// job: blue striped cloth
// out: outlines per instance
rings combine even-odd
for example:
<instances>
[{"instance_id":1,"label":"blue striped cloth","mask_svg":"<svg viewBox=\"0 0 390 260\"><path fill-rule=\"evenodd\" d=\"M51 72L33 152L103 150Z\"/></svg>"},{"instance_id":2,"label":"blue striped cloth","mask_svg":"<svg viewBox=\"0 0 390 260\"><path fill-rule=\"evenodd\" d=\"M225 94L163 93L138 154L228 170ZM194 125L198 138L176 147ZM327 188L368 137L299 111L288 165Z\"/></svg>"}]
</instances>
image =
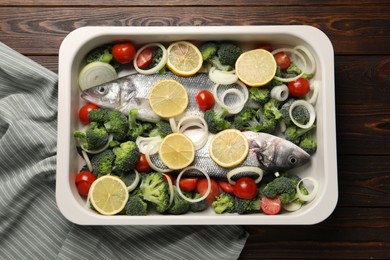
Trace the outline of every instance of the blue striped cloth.
<instances>
[{"instance_id":1,"label":"blue striped cloth","mask_svg":"<svg viewBox=\"0 0 390 260\"><path fill-rule=\"evenodd\" d=\"M57 75L6 46L0 42L0 238L0 259L161 259L237 259L249 235L239 226L81 226L71 223L61 215L55 202L56 131L57 117Z\"/></svg>"}]
</instances>

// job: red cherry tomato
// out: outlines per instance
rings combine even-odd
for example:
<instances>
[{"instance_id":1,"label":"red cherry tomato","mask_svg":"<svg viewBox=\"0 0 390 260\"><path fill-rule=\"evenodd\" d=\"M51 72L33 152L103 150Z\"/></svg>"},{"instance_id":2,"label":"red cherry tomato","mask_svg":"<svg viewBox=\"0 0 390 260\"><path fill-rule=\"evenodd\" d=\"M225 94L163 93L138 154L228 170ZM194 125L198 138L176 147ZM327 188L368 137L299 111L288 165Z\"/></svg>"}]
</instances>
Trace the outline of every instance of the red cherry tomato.
<instances>
[{"instance_id":1,"label":"red cherry tomato","mask_svg":"<svg viewBox=\"0 0 390 260\"><path fill-rule=\"evenodd\" d=\"M96 180L96 176L90 172L86 171L82 171L77 174L75 179L75 183L77 187L78 191L81 196L87 197L90 187L95 180Z\"/></svg>"},{"instance_id":2,"label":"red cherry tomato","mask_svg":"<svg viewBox=\"0 0 390 260\"><path fill-rule=\"evenodd\" d=\"M295 81L289 82L288 85L289 92L291 96L298 97L302 97L306 95L310 90L310 85L308 80L304 78L300 78Z\"/></svg>"},{"instance_id":3,"label":"red cherry tomato","mask_svg":"<svg viewBox=\"0 0 390 260\"><path fill-rule=\"evenodd\" d=\"M218 183L222 190L223 191L226 193L230 194L234 194L234 185L233 185L226 181L219 181Z\"/></svg>"},{"instance_id":4,"label":"red cherry tomato","mask_svg":"<svg viewBox=\"0 0 390 260\"><path fill-rule=\"evenodd\" d=\"M286 52L279 52L275 54L274 53L274 57L277 64L280 68L280 69L284 70L286 69L290 66L291 62L289 56L284 53Z\"/></svg>"},{"instance_id":5,"label":"red cherry tomato","mask_svg":"<svg viewBox=\"0 0 390 260\"><path fill-rule=\"evenodd\" d=\"M148 172L152 169L151 168L147 161L145 154L141 153L139 159L136 164L135 167L135 169L139 172Z\"/></svg>"},{"instance_id":6,"label":"red cherry tomato","mask_svg":"<svg viewBox=\"0 0 390 260\"><path fill-rule=\"evenodd\" d=\"M249 177L241 177L241 178L237 180L236 184L234 186L234 194L238 197L244 199L251 199L257 196L258 189L257 185L253 179Z\"/></svg>"},{"instance_id":7,"label":"red cherry tomato","mask_svg":"<svg viewBox=\"0 0 390 260\"><path fill-rule=\"evenodd\" d=\"M273 51L273 47L271 45L267 44L263 44L261 45L256 49L263 49L268 51L271 52Z\"/></svg>"},{"instance_id":8,"label":"red cherry tomato","mask_svg":"<svg viewBox=\"0 0 390 260\"><path fill-rule=\"evenodd\" d=\"M209 91L205 90L201 90L196 96L196 100L198 104L200 110L204 112L205 111L210 109L214 107L215 101L213 94Z\"/></svg>"},{"instance_id":9,"label":"red cherry tomato","mask_svg":"<svg viewBox=\"0 0 390 260\"><path fill-rule=\"evenodd\" d=\"M197 186L198 180L198 178L181 178L179 182L180 189L183 191L188 192L195 190Z\"/></svg>"},{"instance_id":10,"label":"red cherry tomato","mask_svg":"<svg viewBox=\"0 0 390 260\"><path fill-rule=\"evenodd\" d=\"M271 198L265 197L267 196L262 196L261 201L261 208L264 213L268 215L274 215L278 214L281 210L282 206L282 203L279 197Z\"/></svg>"},{"instance_id":11,"label":"red cherry tomato","mask_svg":"<svg viewBox=\"0 0 390 260\"><path fill-rule=\"evenodd\" d=\"M136 52L134 45L128 42L126 43L121 43L115 44L112 48L112 54L115 60L119 63L124 64L128 63L133 60Z\"/></svg>"},{"instance_id":12,"label":"red cherry tomato","mask_svg":"<svg viewBox=\"0 0 390 260\"><path fill-rule=\"evenodd\" d=\"M79 113L79 117L80 121L84 123L84 124L88 124L89 122L88 115L89 111L96 109L99 109L99 106L96 105L91 103L88 103L80 108Z\"/></svg>"},{"instance_id":13,"label":"red cherry tomato","mask_svg":"<svg viewBox=\"0 0 390 260\"><path fill-rule=\"evenodd\" d=\"M168 185L167 175L168 177L171 181L172 185L176 184L175 183L175 181L172 175L167 173L166 172L163 176L163 178L166 184L167 183Z\"/></svg>"},{"instance_id":14,"label":"red cherry tomato","mask_svg":"<svg viewBox=\"0 0 390 260\"><path fill-rule=\"evenodd\" d=\"M212 179L210 179L211 185L210 193L209 194L206 198L205 200L209 202L211 202L215 201L217 196L221 194L220 193L219 187L216 181ZM203 195L206 193L208 187L208 183L206 178L202 178L204 179L200 179L197 184L197 192Z\"/></svg>"},{"instance_id":15,"label":"red cherry tomato","mask_svg":"<svg viewBox=\"0 0 390 260\"><path fill-rule=\"evenodd\" d=\"M153 53L151 49L147 48L146 48L137 56L136 61L137 65L140 69L144 69L148 67L151 63L153 59Z\"/></svg>"}]
</instances>

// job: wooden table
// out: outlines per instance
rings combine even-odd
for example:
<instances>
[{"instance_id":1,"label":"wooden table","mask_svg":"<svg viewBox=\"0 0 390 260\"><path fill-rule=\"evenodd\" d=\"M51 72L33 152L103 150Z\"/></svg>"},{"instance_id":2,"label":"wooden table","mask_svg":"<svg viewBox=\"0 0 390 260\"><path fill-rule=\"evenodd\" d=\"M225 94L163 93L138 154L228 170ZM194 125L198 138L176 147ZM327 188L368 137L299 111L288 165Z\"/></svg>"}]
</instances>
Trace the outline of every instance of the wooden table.
<instances>
[{"instance_id":1,"label":"wooden table","mask_svg":"<svg viewBox=\"0 0 390 260\"><path fill-rule=\"evenodd\" d=\"M339 199L337 207L332 215L322 223L311 226L245 226L250 235L240 259L302 259L306 258L359 259L390 259L390 55L390 2L386 0L320 0L316 1L292 0L285 1L225 0L215 1L205 0L183 1L169 0L139 1L117 0L90 0L1 0L0 5L0 40L11 47L53 71L58 72L58 50L62 40L71 31L79 27L89 25L120 26L149 26L153 25L168 26L252 25L280 25L305 24L314 26L325 32L332 41L335 53L336 103L339 191Z\"/></svg>"}]
</instances>

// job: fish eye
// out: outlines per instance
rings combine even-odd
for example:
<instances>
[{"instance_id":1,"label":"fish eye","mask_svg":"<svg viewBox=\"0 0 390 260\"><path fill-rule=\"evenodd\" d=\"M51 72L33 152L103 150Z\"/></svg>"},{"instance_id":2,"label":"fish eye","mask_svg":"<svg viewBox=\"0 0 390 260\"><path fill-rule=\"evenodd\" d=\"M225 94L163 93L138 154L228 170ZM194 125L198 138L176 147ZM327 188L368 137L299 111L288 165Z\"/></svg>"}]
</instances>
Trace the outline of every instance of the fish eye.
<instances>
[{"instance_id":1,"label":"fish eye","mask_svg":"<svg viewBox=\"0 0 390 260\"><path fill-rule=\"evenodd\" d=\"M289 156L288 158L288 162L293 165L297 163L298 161L296 157L294 156Z\"/></svg>"},{"instance_id":2,"label":"fish eye","mask_svg":"<svg viewBox=\"0 0 390 260\"><path fill-rule=\"evenodd\" d=\"M97 87L96 91L100 94L105 94L107 90L108 89L104 86L101 86Z\"/></svg>"}]
</instances>

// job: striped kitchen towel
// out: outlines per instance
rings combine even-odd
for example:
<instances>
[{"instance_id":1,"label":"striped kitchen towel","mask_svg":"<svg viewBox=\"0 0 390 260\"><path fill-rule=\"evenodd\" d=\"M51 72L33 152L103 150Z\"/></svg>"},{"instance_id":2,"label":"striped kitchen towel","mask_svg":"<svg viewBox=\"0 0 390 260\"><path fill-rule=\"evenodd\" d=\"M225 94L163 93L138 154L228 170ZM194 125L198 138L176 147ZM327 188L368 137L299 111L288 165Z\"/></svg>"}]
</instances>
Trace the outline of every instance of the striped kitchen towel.
<instances>
[{"instance_id":1,"label":"striped kitchen towel","mask_svg":"<svg viewBox=\"0 0 390 260\"><path fill-rule=\"evenodd\" d=\"M57 207L55 199L56 140L57 110L57 75L6 46L0 42L0 238L0 259L160 259L237 259L249 235L239 226L80 226L70 222L62 216Z\"/></svg>"}]
</instances>

